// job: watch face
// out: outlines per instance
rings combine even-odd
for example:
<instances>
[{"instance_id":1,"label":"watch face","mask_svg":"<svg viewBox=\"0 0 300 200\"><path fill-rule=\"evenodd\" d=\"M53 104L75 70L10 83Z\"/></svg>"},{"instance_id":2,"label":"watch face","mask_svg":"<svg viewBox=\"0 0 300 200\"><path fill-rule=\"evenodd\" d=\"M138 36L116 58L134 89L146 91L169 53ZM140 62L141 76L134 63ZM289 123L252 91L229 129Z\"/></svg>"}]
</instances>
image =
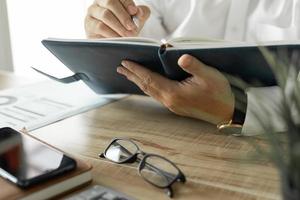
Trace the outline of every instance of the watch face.
<instances>
[{"instance_id":1,"label":"watch face","mask_svg":"<svg viewBox=\"0 0 300 200\"><path fill-rule=\"evenodd\" d=\"M241 136L242 129L242 125L238 124L222 124L224 125L219 125L218 128L219 132L223 134L238 136Z\"/></svg>"}]
</instances>

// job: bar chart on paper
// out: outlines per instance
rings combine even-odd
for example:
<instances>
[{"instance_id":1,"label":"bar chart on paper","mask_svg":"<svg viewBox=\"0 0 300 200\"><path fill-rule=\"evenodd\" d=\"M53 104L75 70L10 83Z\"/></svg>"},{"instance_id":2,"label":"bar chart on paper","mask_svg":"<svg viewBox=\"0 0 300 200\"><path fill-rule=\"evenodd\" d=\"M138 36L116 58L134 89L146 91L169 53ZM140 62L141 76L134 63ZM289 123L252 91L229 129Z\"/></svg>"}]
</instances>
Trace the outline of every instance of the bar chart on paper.
<instances>
[{"instance_id":1,"label":"bar chart on paper","mask_svg":"<svg viewBox=\"0 0 300 200\"><path fill-rule=\"evenodd\" d=\"M67 85L50 81L45 82L39 83L17 88L0 91L0 127L11 127L19 130L24 127L30 131L74 115L105 104L122 97L124 95L102 96L96 94L87 87L84 83L80 82Z\"/></svg>"}]
</instances>

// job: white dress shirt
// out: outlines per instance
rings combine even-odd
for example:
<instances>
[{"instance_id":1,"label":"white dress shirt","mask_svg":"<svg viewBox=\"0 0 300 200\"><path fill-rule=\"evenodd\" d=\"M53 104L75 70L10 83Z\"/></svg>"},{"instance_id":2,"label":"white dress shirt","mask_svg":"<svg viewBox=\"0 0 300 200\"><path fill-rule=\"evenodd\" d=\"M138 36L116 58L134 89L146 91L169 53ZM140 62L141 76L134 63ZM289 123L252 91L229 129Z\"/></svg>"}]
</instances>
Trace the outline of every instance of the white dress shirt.
<instances>
[{"instance_id":1,"label":"white dress shirt","mask_svg":"<svg viewBox=\"0 0 300 200\"><path fill-rule=\"evenodd\" d=\"M299 36L300 20L300 0L136 0L136 4L143 4L149 6L151 10L151 15L149 19L146 23L141 33L141 36L159 39L165 38L186 37L194 37L220 39L232 41L264 41L287 40L298 40ZM262 133L262 129L253 112L254 108L258 103L265 106L269 112L268 115L274 127L278 131L284 131L286 127L280 116L280 112L277 106L281 99L280 93L278 87L270 88L251 88L247 91L248 103L246 117L242 132L245 135L252 135ZM270 96L272 96L272 101L268 101ZM257 94L261 97L258 102Z\"/></svg>"}]
</instances>

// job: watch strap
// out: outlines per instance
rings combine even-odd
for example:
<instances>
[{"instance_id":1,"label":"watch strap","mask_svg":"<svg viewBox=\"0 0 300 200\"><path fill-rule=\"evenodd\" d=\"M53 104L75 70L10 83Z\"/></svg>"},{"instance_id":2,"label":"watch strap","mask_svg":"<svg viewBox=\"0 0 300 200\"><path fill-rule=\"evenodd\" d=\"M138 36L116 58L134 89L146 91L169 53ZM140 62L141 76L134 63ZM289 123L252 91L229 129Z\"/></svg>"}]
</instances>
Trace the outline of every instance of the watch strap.
<instances>
[{"instance_id":1,"label":"watch strap","mask_svg":"<svg viewBox=\"0 0 300 200\"><path fill-rule=\"evenodd\" d=\"M247 96L244 90L240 88L234 86L230 86L232 87L232 91L234 95L235 99L235 106L232 118L232 123L235 124L239 124L243 125L245 121L246 114L247 108Z\"/></svg>"},{"instance_id":2,"label":"watch strap","mask_svg":"<svg viewBox=\"0 0 300 200\"><path fill-rule=\"evenodd\" d=\"M247 106L247 96L245 92L240 88L233 86L232 87L232 91L234 95L235 99L235 106L232 118L230 121L225 122L218 124L217 129L218 127L219 132L225 134L230 134L236 136L240 136L242 132L242 128L245 121Z\"/></svg>"}]
</instances>

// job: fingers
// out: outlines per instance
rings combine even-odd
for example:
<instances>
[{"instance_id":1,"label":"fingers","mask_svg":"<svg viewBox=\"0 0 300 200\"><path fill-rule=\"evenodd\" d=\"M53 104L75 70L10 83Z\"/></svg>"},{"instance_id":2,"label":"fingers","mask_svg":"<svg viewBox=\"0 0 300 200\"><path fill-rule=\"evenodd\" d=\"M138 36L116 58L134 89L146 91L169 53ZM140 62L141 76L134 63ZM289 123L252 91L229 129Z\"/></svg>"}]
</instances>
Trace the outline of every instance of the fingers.
<instances>
[{"instance_id":1,"label":"fingers","mask_svg":"<svg viewBox=\"0 0 300 200\"><path fill-rule=\"evenodd\" d=\"M149 8L145 6L136 6L133 0L95 0L95 3L89 7L87 16L85 20L85 29L88 37L122 37L132 37L137 36L139 32L144 25L150 14ZM131 16L137 16L139 20L139 28L133 21ZM94 21L98 21L98 23Z\"/></svg>"},{"instance_id":2,"label":"fingers","mask_svg":"<svg viewBox=\"0 0 300 200\"><path fill-rule=\"evenodd\" d=\"M118 34L120 38L120 36L124 37L128 36L132 36L133 33L132 33L124 28L124 27L111 11L105 8L100 7L100 6L95 5L90 7L90 11L91 18L95 18L94 19L107 25L112 30ZM96 28L96 30L101 31L102 31L101 27L95 27L92 25L90 26ZM93 31L95 31L94 29ZM112 37L111 35L110 37Z\"/></svg>"},{"instance_id":3,"label":"fingers","mask_svg":"<svg viewBox=\"0 0 300 200\"><path fill-rule=\"evenodd\" d=\"M182 56L181 56L178 61L178 65L185 71L190 74L196 77L206 79L204 80L208 80L210 79L214 80L217 75L218 77L221 73L217 70L216 69L209 66L208 66L196 58L190 55L186 54Z\"/></svg>"},{"instance_id":4,"label":"fingers","mask_svg":"<svg viewBox=\"0 0 300 200\"><path fill-rule=\"evenodd\" d=\"M197 59L192 56L186 54L182 56L181 56L178 61L178 64L183 70L192 75L201 75L202 73L202 72L206 66L206 65Z\"/></svg>"},{"instance_id":5,"label":"fingers","mask_svg":"<svg viewBox=\"0 0 300 200\"><path fill-rule=\"evenodd\" d=\"M130 61L123 61L122 63L123 67L118 67L117 72L125 76L130 80L136 84L142 91L160 101L162 101L164 94L168 92L173 87L174 83L170 80L165 78L160 75L149 70L137 64Z\"/></svg>"},{"instance_id":6,"label":"fingers","mask_svg":"<svg viewBox=\"0 0 300 200\"><path fill-rule=\"evenodd\" d=\"M138 9L134 2L132 1L134 0L120 0L120 1L124 7L126 10L127 8L127 10L131 16L136 15L138 11Z\"/></svg>"},{"instance_id":7,"label":"fingers","mask_svg":"<svg viewBox=\"0 0 300 200\"><path fill-rule=\"evenodd\" d=\"M96 19L88 16L87 18L89 18L86 23L87 28L85 29L88 29L87 34L88 37L91 38L99 38L106 37L104 38L111 37L120 37L120 35L113 30L103 22Z\"/></svg>"},{"instance_id":8,"label":"fingers","mask_svg":"<svg viewBox=\"0 0 300 200\"><path fill-rule=\"evenodd\" d=\"M144 81L141 79L135 74L126 68L124 67L118 67L117 70L117 72L123 75L129 80L134 83L146 94L160 101L161 97L161 92L158 90L154 88L153 88Z\"/></svg>"},{"instance_id":9,"label":"fingers","mask_svg":"<svg viewBox=\"0 0 300 200\"><path fill-rule=\"evenodd\" d=\"M151 71L146 68L135 63L130 61L123 61L122 64L124 67L136 75L142 80L145 85L148 85L156 89L161 90L165 90L166 88L166 86L170 85L172 81L168 79L167 79L160 75L156 73Z\"/></svg>"},{"instance_id":10,"label":"fingers","mask_svg":"<svg viewBox=\"0 0 300 200\"><path fill-rule=\"evenodd\" d=\"M143 27L145 23L149 17L151 13L150 9L146 6L138 6L138 11L136 15L139 21L138 25L138 29L141 30Z\"/></svg>"},{"instance_id":11,"label":"fingers","mask_svg":"<svg viewBox=\"0 0 300 200\"><path fill-rule=\"evenodd\" d=\"M105 8L111 11L125 28L130 31L136 30L137 28L135 24L133 22L130 13L126 10L130 8L125 8L126 5L121 4L124 3L131 6L130 7L136 7L133 1L131 0L96 0L97 4L101 7Z\"/></svg>"}]
</instances>

